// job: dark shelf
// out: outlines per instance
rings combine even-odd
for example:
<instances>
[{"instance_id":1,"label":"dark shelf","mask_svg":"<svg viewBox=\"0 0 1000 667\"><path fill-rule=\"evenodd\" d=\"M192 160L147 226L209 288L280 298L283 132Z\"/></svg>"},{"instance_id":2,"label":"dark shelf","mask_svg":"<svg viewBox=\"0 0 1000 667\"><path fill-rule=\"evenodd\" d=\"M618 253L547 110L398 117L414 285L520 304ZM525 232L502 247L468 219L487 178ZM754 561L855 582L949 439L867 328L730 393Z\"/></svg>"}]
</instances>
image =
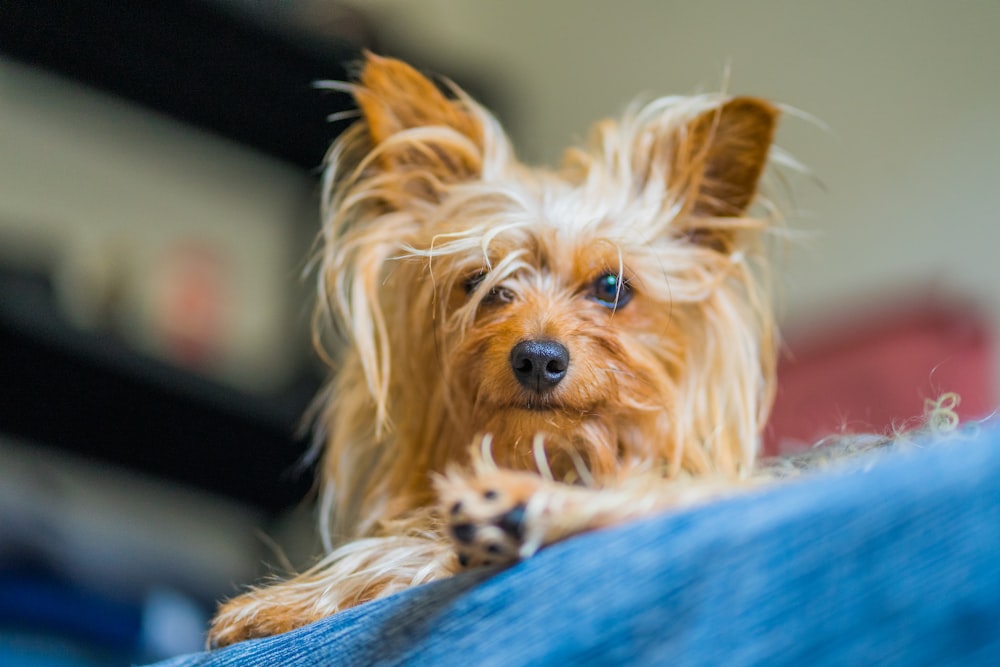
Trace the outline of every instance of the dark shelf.
<instances>
[{"instance_id":1,"label":"dark shelf","mask_svg":"<svg viewBox=\"0 0 1000 667\"><path fill-rule=\"evenodd\" d=\"M360 46L338 38L321 40L266 25L212 3L189 0L147 0L141 3L113 0L86 2L75 0L0 0L0 53L109 92L312 170L317 169L330 142L343 128L344 122L330 123L328 115L353 107L348 95L317 91L312 84L321 79L347 79L347 67L359 58Z\"/></svg>"}]
</instances>

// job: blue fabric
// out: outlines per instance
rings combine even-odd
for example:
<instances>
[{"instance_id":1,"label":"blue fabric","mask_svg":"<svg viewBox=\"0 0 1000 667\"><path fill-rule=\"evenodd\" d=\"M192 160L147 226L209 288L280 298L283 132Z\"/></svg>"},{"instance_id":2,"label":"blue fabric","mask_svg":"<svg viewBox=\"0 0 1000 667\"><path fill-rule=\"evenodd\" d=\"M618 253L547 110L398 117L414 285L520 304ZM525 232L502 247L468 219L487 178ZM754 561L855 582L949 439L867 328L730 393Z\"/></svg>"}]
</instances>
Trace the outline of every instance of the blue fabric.
<instances>
[{"instance_id":1,"label":"blue fabric","mask_svg":"<svg viewBox=\"0 0 1000 667\"><path fill-rule=\"evenodd\" d=\"M175 667L201 665L615 665L1000 665L1000 430L988 429L970 440L875 455L848 472L829 472L704 507L574 538L500 573L471 572L356 608L290 633L161 663Z\"/></svg>"}]
</instances>

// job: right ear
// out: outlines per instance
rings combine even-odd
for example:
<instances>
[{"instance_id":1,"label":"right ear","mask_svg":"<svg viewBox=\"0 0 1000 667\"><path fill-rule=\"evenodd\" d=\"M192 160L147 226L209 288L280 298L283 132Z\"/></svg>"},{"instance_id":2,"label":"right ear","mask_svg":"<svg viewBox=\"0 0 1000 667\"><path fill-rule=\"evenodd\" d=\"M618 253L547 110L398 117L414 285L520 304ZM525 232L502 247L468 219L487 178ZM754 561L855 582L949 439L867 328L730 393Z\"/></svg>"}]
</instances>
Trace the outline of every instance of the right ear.
<instances>
[{"instance_id":1,"label":"right ear","mask_svg":"<svg viewBox=\"0 0 1000 667\"><path fill-rule=\"evenodd\" d=\"M678 201L683 202L683 215L687 222L687 236L692 242L724 252L732 250L734 237L731 231L712 223L711 219L743 217L753 202L761 176L766 166L779 114L777 108L762 99L750 97L737 97L697 116L679 131L673 141L674 148L668 180L668 189Z\"/></svg>"},{"instance_id":2,"label":"right ear","mask_svg":"<svg viewBox=\"0 0 1000 667\"><path fill-rule=\"evenodd\" d=\"M444 183L468 180L480 175L482 167L483 125L479 115L462 99L448 99L434 83L404 62L366 52L364 64L359 79L352 92L360 108L379 167L384 171L421 171Z\"/></svg>"},{"instance_id":3,"label":"right ear","mask_svg":"<svg viewBox=\"0 0 1000 667\"><path fill-rule=\"evenodd\" d=\"M688 203L690 214L696 217L727 217L742 216L752 203L760 177L766 165L769 150L773 140L778 114L777 109L767 101L751 97L738 97L730 100L715 109L704 112L686 125L675 139L675 146L669 178L670 189L683 192L682 200Z\"/></svg>"}]
</instances>

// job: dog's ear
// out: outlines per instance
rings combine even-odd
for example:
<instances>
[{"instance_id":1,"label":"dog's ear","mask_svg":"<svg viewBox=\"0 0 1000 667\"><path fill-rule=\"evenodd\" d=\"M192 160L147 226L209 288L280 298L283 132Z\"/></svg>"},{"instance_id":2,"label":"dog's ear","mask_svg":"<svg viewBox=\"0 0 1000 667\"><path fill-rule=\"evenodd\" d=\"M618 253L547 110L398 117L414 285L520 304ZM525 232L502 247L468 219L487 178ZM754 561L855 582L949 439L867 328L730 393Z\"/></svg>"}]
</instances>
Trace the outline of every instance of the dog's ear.
<instances>
[{"instance_id":1,"label":"dog's ear","mask_svg":"<svg viewBox=\"0 0 1000 667\"><path fill-rule=\"evenodd\" d=\"M717 108L703 113L690 122L677 138L673 156L670 189L684 193L684 200L690 203L690 214L696 216L723 217L743 215L750 205L756 192L758 182L766 164L778 117L778 110L765 100L749 97L739 97L728 101Z\"/></svg>"},{"instance_id":2,"label":"dog's ear","mask_svg":"<svg viewBox=\"0 0 1000 667\"><path fill-rule=\"evenodd\" d=\"M737 97L726 102L715 109L702 113L684 127L675 138L668 188L677 199L683 202L690 236L694 241L720 249L728 247L730 235L720 228L707 222L711 219L743 216L753 201L760 178L765 168L779 113L776 107L766 101L751 97ZM699 219L709 224L700 225Z\"/></svg>"},{"instance_id":3,"label":"dog's ear","mask_svg":"<svg viewBox=\"0 0 1000 667\"><path fill-rule=\"evenodd\" d=\"M366 58L354 94L367 128L372 147L378 151L377 163L384 170L420 170L444 182L454 182L475 177L480 173L483 136L483 127L479 117L469 106L468 100L447 98L435 84L409 65L401 61L366 53Z\"/></svg>"}]
</instances>

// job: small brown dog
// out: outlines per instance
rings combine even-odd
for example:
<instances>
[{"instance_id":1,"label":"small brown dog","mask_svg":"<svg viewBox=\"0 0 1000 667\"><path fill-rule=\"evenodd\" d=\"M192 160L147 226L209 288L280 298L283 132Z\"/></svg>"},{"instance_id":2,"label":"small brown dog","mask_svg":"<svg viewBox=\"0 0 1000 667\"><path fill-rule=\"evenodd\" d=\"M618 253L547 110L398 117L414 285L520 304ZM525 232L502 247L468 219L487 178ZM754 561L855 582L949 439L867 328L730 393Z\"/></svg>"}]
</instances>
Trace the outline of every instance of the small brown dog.
<instances>
[{"instance_id":1,"label":"small brown dog","mask_svg":"<svg viewBox=\"0 0 1000 667\"><path fill-rule=\"evenodd\" d=\"M321 469L321 529L328 555L311 569L287 581L251 590L221 606L210 633L214 646L283 632L355 605L477 565L509 563L565 536L668 508L683 506L741 487L752 469L774 390L776 337L762 245L772 221L748 214L770 152L778 111L764 100L711 95L663 98L631 109L621 120L599 122L587 147L569 150L559 170L534 169L519 163L496 119L457 88L448 95L403 62L368 55L357 84L347 85L363 116L333 145L325 182L318 318L338 340L331 358L335 369L320 422L327 436Z\"/></svg>"}]
</instances>

